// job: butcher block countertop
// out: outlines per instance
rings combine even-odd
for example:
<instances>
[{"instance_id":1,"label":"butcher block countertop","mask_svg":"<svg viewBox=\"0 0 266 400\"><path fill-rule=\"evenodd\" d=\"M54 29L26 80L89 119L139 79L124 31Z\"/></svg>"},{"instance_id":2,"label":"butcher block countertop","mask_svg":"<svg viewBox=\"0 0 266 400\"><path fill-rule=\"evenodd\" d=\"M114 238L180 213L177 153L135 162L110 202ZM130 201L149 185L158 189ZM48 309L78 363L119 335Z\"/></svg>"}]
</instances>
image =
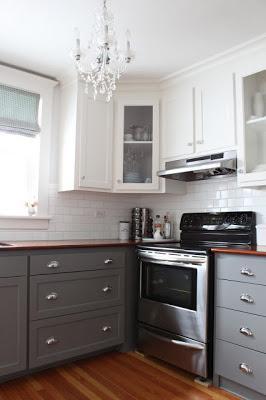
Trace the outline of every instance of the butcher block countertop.
<instances>
[{"instance_id":1,"label":"butcher block countertop","mask_svg":"<svg viewBox=\"0 0 266 400\"><path fill-rule=\"evenodd\" d=\"M266 256L266 246L251 246L247 248L222 248L211 248L212 252L217 253L237 254L246 255Z\"/></svg>"},{"instance_id":2,"label":"butcher block countertop","mask_svg":"<svg viewBox=\"0 0 266 400\"><path fill-rule=\"evenodd\" d=\"M139 244L154 243L160 243L173 242L173 240L155 241L151 239L151 241L146 240L144 241L124 240L112 239L89 239L87 240L77 240L47 241L43 240L39 241L6 241L0 242L0 251L3 250L9 251L26 250L64 249L79 248L88 248L111 247L124 247L135 246Z\"/></svg>"}]
</instances>

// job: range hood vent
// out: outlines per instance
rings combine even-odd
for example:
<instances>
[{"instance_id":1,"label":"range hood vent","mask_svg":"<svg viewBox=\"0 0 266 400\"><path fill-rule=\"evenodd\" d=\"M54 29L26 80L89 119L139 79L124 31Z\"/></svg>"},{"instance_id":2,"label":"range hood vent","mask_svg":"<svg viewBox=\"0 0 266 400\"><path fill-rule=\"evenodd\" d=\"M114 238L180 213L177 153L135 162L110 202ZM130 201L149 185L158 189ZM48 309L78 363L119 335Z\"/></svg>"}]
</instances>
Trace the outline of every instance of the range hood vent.
<instances>
[{"instance_id":1,"label":"range hood vent","mask_svg":"<svg viewBox=\"0 0 266 400\"><path fill-rule=\"evenodd\" d=\"M221 152L199 157L185 159L167 162L165 166L166 169L158 172L157 175L164 178L168 179L184 181L192 181L210 179L219 176L232 175L236 175L236 169L237 165L236 156L236 151L227 151L225 152Z\"/></svg>"}]
</instances>

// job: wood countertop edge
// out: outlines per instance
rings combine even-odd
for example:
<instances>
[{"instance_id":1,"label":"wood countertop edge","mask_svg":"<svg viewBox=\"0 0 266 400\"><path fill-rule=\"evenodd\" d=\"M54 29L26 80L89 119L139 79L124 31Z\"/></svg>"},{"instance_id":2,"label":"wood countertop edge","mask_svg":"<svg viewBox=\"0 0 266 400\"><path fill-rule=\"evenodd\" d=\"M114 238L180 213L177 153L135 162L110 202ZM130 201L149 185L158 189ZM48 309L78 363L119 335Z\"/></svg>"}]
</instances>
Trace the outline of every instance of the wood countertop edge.
<instances>
[{"instance_id":1,"label":"wood countertop edge","mask_svg":"<svg viewBox=\"0 0 266 400\"><path fill-rule=\"evenodd\" d=\"M245 255L266 256L266 246L253 246L255 247L250 249L246 249L226 248L211 248L211 251L215 253L233 254L244 255Z\"/></svg>"},{"instance_id":2,"label":"wood countertop edge","mask_svg":"<svg viewBox=\"0 0 266 400\"><path fill-rule=\"evenodd\" d=\"M124 240L106 239L102 240L87 240L77 241L73 240L59 241L5 241L1 242L9 244L0 246L0 251L8 251L31 250L36 250L69 249L77 249L109 247L132 247L143 244L160 243L170 243L175 240L153 241L138 241L130 240L122 241Z\"/></svg>"}]
</instances>

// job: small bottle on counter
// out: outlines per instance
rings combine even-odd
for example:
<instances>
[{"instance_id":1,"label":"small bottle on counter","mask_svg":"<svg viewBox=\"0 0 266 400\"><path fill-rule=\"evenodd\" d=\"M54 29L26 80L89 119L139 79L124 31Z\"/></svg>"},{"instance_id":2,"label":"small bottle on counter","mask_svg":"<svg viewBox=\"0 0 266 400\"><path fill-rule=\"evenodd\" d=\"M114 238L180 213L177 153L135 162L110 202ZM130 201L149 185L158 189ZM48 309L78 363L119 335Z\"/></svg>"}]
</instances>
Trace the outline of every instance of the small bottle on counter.
<instances>
[{"instance_id":1,"label":"small bottle on counter","mask_svg":"<svg viewBox=\"0 0 266 400\"><path fill-rule=\"evenodd\" d=\"M154 223L154 236L153 234L154 239L159 240L163 239L162 238L162 236L161 232L162 226L161 222L160 215L156 215L156 217Z\"/></svg>"},{"instance_id":2,"label":"small bottle on counter","mask_svg":"<svg viewBox=\"0 0 266 400\"><path fill-rule=\"evenodd\" d=\"M169 220L169 216L167 213L164 217L164 233L163 235L165 239L170 239L171 237L171 222Z\"/></svg>"}]
</instances>

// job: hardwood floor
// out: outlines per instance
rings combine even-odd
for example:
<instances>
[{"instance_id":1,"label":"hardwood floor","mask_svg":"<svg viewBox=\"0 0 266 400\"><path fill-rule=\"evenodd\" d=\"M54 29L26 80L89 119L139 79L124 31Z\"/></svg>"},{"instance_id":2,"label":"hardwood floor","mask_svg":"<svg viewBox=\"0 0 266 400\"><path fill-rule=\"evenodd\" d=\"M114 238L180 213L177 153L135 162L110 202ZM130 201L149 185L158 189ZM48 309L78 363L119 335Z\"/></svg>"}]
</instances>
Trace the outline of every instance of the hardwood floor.
<instances>
[{"instance_id":1,"label":"hardwood floor","mask_svg":"<svg viewBox=\"0 0 266 400\"><path fill-rule=\"evenodd\" d=\"M35 374L29 377L22 378L9 382L0 385L0 400L126 400L232 400L237 398L217 388L207 388L195 383L190 375L182 371L177 370L163 363L159 363L134 353L123 354L119 353L111 353L104 355L84 360Z\"/></svg>"}]
</instances>

